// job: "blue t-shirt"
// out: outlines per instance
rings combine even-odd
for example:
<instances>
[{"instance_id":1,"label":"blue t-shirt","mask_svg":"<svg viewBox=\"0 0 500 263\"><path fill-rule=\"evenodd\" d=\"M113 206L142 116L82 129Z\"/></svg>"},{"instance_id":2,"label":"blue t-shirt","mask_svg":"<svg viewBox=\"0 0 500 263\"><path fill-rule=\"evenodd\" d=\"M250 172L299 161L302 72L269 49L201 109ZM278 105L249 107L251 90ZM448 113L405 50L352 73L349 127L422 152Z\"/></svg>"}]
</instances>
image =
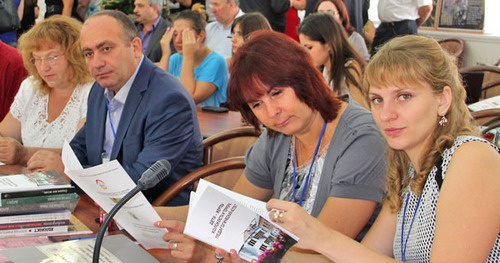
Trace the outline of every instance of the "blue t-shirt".
<instances>
[{"instance_id":1,"label":"blue t-shirt","mask_svg":"<svg viewBox=\"0 0 500 263\"><path fill-rule=\"evenodd\" d=\"M204 81L212 83L216 86L217 90L209 97L204 101L198 104L199 107L208 106L219 106L227 100L226 91L228 80L228 68L226 62L222 56L215 52L211 52L194 70L194 75L195 81ZM179 52L170 57L169 64L169 73L180 79L183 56Z\"/></svg>"}]
</instances>

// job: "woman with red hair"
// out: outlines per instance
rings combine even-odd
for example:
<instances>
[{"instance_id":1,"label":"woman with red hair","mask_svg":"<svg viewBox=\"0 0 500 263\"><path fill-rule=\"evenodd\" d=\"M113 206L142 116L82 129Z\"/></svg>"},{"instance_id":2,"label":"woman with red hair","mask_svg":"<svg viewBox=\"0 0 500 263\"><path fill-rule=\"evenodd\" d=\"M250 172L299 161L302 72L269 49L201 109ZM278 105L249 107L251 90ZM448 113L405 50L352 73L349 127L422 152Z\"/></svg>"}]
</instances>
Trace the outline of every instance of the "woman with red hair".
<instances>
[{"instance_id":1,"label":"woman with red hair","mask_svg":"<svg viewBox=\"0 0 500 263\"><path fill-rule=\"evenodd\" d=\"M369 112L349 97L344 101L336 97L326 84L321 74L313 64L308 52L296 42L283 34L267 30L255 31L251 36L238 50L234 57L230 70L231 76L228 88L231 109L240 111L245 120L257 129L263 124L266 128L258 140L247 152L245 159L246 169L232 190L241 194L263 201L273 198L295 202L310 214L334 229L358 240L363 237L377 215L384 193L383 185L385 169L385 143ZM189 240L181 237L174 231L170 231L163 239L180 243L174 247L182 249L188 247ZM161 217L169 218L180 213L158 208ZM172 223L162 221L158 226L169 227ZM288 57L282 54L293 54Z\"/></svg>"}]
</instances>

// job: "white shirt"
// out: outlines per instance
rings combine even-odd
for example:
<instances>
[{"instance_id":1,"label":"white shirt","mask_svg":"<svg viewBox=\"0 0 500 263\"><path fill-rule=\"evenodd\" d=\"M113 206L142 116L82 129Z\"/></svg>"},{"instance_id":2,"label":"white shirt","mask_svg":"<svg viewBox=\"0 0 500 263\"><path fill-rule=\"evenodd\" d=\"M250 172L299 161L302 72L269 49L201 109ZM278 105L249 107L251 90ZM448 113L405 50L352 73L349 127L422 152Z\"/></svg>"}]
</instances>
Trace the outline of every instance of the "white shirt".
<instances>
[{"instance_id":1,"label":"white shirt","mask_svg":"<svg viewBox=\"0 0 500 263\"><path fill-rule=\"evenodd\" d=\"M216 19L215 16L211 10L212 7L211 2L210 0L206 0L205 3L206 6L205 10L206 8L206 13L208 17L208 22L212 22L217 20Z\"/></svg>"},{"instance_id":2,"label":"white shirt","mask_svg":"<svg viewBox=\"0 0 500 263\"><path fill-rule=\"evenodd\" d=\"M112 149L114 142L115 136L119 126L119 124L125 103L132 85L139 70L144 60L144 55L143 55L139 64L134 73L119 91L115 94L110 90L104 88L104 97L108 100L109 109L107 105L106 118L105 133L105 137L103 147L103 159L109 159Z\"/></svg>"},{"instance_id":3,"label":"white shirt","mask_svg":"<svg viewBox=\"0 0 500 263\"><path fill-rule=\"evenodd\" d=\"M395 22L405 20L415 20L419 18L418 12L418 8L428 5L433 5L432 0L379 0L378 7L378 15L381 22Z\"/></svg>"},{"instance_id":4,"label":"white shirt","mask_svg":"<svg viewBox=\"0 0 500 263\"><path fill-rule=\"evenodd\" d=\"M49 96L48 94L41 96L34 87L35 81L33 77L29 77L22 82L19 90L10 109L11 114L21 123L21 136L23 145L27 147L58 148L62 148L64 140L71 141L77 131L78 125L81 120L86 117L88 95L93 83L81 84L77 85L63 110L57 118L51 122L47 122Z\"/></svg>"},{"instance_id":5,"label":"white shirt","mask_svg":"<svg viewBox=\"0 0 500 263\"><path fill-rule=\"evenodd\" d=\"M209 48L223 56L226 59L232 57L232 43L230 38L231 32L232 22L227 26L229 27L224 28L223 24L217 21L215 21L208 24L205 29L206 33L206 44ZM240 9L235 18L243 15L244 14Z\"/></svg>"}]
</instances>

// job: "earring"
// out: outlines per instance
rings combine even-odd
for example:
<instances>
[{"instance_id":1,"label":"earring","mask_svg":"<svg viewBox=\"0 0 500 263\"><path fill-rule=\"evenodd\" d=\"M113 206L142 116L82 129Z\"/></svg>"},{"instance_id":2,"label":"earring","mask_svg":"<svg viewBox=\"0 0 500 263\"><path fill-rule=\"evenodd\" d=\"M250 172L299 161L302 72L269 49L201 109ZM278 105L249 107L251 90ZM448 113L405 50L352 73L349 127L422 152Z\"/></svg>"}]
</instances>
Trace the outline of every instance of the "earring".
<instances>
[{"instance_id":1,"label":"earring","mask_svg":"<svg viewBox=\"0 0 500 263\"><path fill-rule=\"evenodd\" d=\"M441 118L439 122L440 127L441 126L445 126L448 121L446 117L445 118L445 114L446 113L442 112Z\"/></svg>"}]
</instances>

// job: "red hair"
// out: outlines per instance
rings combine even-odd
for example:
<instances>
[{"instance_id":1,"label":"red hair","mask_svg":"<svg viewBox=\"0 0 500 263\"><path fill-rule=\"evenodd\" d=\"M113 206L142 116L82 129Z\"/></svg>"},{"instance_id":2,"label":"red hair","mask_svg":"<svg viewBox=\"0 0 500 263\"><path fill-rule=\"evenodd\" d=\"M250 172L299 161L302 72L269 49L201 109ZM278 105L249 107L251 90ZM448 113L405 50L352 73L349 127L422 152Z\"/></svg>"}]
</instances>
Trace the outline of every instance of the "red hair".
<instances>
[{"instance_id":1,"label":"red hair","mask_svg":"<svg viewBox=\"0 0 500 263\"><path fill-rule=\"evenodd\" d=\"M349 15L346 7L343 1L341 0L319 0L316 5L313 11L314 13L318 12L319 5L323 2L330 2L334 4L339 12L339 16L341 20L341 23L344 28L347 32L349 36L356 30L350 23Z\"/></svg>"},{"instance_id":2,"label":"red hair","mask_svg":"<svg viewBox=\"0 0 500 263\"><path fill-rule=\"evenodd\" d=\"M327 86L321 74L314 66L308 51L295 41L283 34L267 30L259 30L251 34L249 39L239 49L233 58L233 62L230 68L230 78L227 89L230 106L233 110L238 110L247 121L259 130L260 122L249 107L248 102L257 99L275 87L291 87L300 101L304 103L314 110L319 112L325 121L332 121L337 117L341 102ZM273 136L278 135L275 131L269 130L268 135Z\"/></svg>"}]
</instances>

